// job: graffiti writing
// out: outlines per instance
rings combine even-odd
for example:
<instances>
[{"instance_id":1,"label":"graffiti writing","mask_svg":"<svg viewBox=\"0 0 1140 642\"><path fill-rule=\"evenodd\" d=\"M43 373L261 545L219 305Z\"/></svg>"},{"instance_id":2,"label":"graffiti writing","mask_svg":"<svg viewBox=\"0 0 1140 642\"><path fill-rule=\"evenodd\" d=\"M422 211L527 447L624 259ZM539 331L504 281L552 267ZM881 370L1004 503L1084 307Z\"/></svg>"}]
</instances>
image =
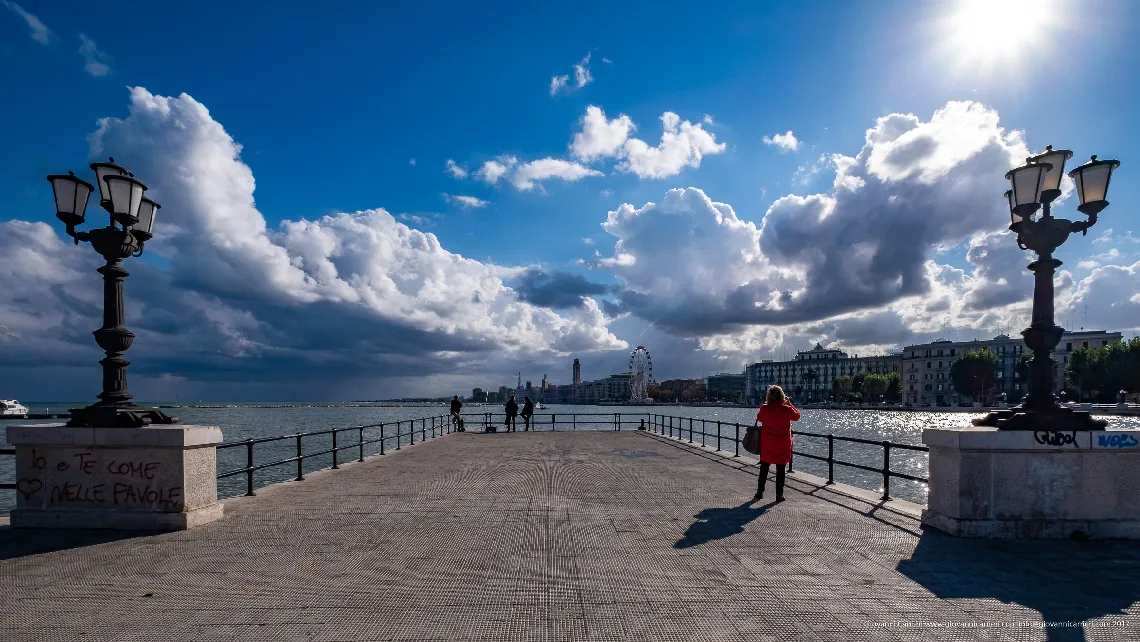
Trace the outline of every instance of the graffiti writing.
<instances>
[{"instance_id":1,"label":"graffiti writing","mask_svg":"<svg viewBox=\"0 0 1140 642\"><path fill-rule=\"evenodd\" d=\"M23 496L25 500L29 500L35 493L42 489L43 485L41 480L32 478L34 479L20 479L17 483L17 489Z\"/></svg>"},{"instance_id":2,"label":"graffiti writing","mask_svg":"<svg viewBox=\"0 0 1140 642\"><path fill-rule=\"evenodd\" d=\"M32 449L30 476L18 480L16 487L25 502L35 499L51 505L86 504L123 506L127 505L150 506L160 510L180 510L184 502L184 490L182 486L165 486L158 475L160 462L140 460L105 459L92 452L50 453L44 454Z\"/></svg>"},{"instance_id":3,"label":"graffiti writing","mask_svg":"<svg viewBox=\"0 0 1140 642\"><path fill-rule=\"evenodd\" d=\"M148 485L140 486L134 484L115 482L113 489L114 505L127 504L160 504L164 506L181 505L182 487L173 487L165 489Z\"/></svg>"},{"instance_id":4,"label":"graffiti writing","mask_svg":"<svg viewBox=\"0 0 1140 642\"><path fill-rule=\"evenodd\" d=\"M1038 444L1054 446L1061 446L1072 445L1076 448L1079 448L1076 438L1076 431L1069 432L1057 431L1034 431L1034 439Z\"/></svg>"},{"instance_id":5,"label":"graffiti writing","mask_svg":"<svg viewBox=\"0 0 1140 642\"><path fill-rule=\"evenodd\" d=\"M1104 448L1131 448L1140 445L1140 441L1134 435L1125 433L1117 434L1103 434L1098 436L1098 446Z\"/></svg>"},{"instance_id":6,"label":"graffiti writing","mask_svg":"<svg viewBox=\"0 0 1140 642\"><path fill-rule=\"evenodd\" d=\"M149 480L153 480L155 468L159 465L156 461L147 463L139 462L117 462L113 460L107 465L107 471L114 475L127 476Z\"/></svg>"},{"instance_id":7,"label":"graffiti writing","mask_svg":"<svg viewBox=\"0 0 1140 642\"><path fill-rule=\"evenodd\" d=\"M49 500L53 504L60 502L104 503L103 489L105 485L101 483L90 486L68 482L53 486Z\"/></svg>"}]
</instances>

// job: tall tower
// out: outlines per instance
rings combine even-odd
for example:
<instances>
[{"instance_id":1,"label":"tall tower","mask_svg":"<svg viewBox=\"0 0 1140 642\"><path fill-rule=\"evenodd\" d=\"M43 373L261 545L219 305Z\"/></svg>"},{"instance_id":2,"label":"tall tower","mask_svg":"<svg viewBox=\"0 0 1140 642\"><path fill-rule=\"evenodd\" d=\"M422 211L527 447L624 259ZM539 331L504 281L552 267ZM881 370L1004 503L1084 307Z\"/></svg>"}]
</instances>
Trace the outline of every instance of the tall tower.
<instances>
[{"instance_id":1,"label":"tall tower","mask_svg":"<svg viewBox=\"0 0 1140 642\"><path fill-rule=\"evenodd\" d=\"M578 358L575 358L573 362L572 395L572 403L577 403L579 386L581 382L580 362Z\"/></svg>"}]
</instances>

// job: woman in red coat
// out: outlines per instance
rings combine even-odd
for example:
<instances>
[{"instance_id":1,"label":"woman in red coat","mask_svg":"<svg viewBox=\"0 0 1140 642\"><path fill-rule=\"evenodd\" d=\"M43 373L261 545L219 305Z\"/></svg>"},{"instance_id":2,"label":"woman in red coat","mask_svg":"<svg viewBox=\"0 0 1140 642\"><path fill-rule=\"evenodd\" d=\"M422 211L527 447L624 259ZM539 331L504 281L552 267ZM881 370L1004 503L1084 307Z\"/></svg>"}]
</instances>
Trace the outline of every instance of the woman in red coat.
<instances>
[{"instance_id":1,"label":"woman in red coat","mask_svg":"<svg viewBox=\"0 0 1140 642\"><path fill-rule=\"evenodd\" d=\"M790 462L792 451L792 437L790 423L800 418L800 413L787 399L782 389L775 384L768 388L765 403L760 406L755 422L761 426L761 434L760 471L755 499L762 499L765 484L771 465L777 465L776 484L776 502L784 501L783 491L786 465Z\"/></svg>"}]
</instances>

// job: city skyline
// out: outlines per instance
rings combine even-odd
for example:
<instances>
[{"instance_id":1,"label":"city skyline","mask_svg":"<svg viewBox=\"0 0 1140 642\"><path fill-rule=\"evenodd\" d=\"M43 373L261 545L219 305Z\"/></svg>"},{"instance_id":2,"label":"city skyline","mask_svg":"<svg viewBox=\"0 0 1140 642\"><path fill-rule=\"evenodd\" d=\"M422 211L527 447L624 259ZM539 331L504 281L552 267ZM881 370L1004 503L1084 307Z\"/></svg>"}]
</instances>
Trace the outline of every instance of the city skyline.
<instances>
[{"instance_id":1,"label":"city skyline","mask_svg":"<svg viewBox=\"0 0 1140 642\"><path fill-rule=\"evenodd\" d=\"M0 395L26 399L87 398L96 393L99 353L88 334L98 326L101 289L95 257L72 246L57 221L45 175L73 170L90 180L87 164L111 155L145 181L163 207L146 253L132 263L125 290L126 323L138 336L130 354L131 389L140 399L345 400L379 396L444 396L519 372L564 374L560 365L577 355L586 381L621 372L634 345L653 347L657 380L741 370L753 359L781 357L820 343L864 355L947 338L1015 336L1027 325L1033 278L1010 232L1004 173L1047 145L1074 150L1073 167L1094 155L1121 160L1109 207L1089 236L1074 235L1058 253L1056 320L1066 327L1112 328L1132 337L1140 326L1140 187L1129 177L1140 134L1127 124L1140 103L1139 54L1128 38L1140 10L1124 0L1044 1L1035 5L1032 29L975 29L1013 19L992 3L835 3L825 6L730 4L705 7L673 43L682 6L530 6L518 10L341 4L296 25L290 14L237 5L70 7L28 0L0 5L0 46L5 86L27 100L9 101L0 184L11 197L0 221L0 274L7 290L0 300ZM1045 63L1027 53L1044 41L1062 43L1067 54ZM1079 217L1067 178L1057 215ZM209 17L224 6L225 26Z\"/></svg>"}]
</instances>

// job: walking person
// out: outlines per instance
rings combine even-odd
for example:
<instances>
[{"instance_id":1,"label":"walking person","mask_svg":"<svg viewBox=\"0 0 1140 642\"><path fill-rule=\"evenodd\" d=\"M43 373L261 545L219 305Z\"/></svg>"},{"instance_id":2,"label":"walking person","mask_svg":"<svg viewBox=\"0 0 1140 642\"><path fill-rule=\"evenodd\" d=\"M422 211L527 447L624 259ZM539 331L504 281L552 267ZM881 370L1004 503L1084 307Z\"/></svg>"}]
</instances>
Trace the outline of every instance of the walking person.
<instances>
[{"instance_id":1,"label":"walking person","mask_svg":"<svg viewBox=\"0 0 1140 642\"><path fill-rule=\"evenodd\" d=\"M519 409L519 407L512 394L504 407L506 416L505 424L507 432L511 432L515 430L516 424L516 419Z\"/></svg>"},{"instance_id":2,"label":"walking person","mask_svg":"<svg viewBox=\"0 0 1140 642\"><path fill-rule=\"evenodd\" d=\"M450 412L451 420L457 432L464 432L465 430L463 421L461 417L461 413L462 403L457 395L454 395L450 403Z\"/></svg>"},{"instance_id":3,"label":"walking person","mask_svg":"<svg viewBox=\"0 0 1140 642\"><path fill-rule=\"evenodd\" d=\"M772 464L777 466L776 479L776 502L784 502L785 469L791 458L792 448L791 422L796 421L800 418L800 413L791 403L780 386L773 385L768 388L765 401L759 408L755 423L761 427L760 460L760 470L755 500L763 499L765 484Z\"/></svg>"},{"instance_id":4,"label":"walking person","mask_svg":"<svg viewBox=\"0 0 1140 642\"><path fill-rule=\"evenodd\" d=\"M535 410L533 402L529 398L529 396L524 396L524 402L521 415L524 420L524 430L529 431L530 422Z\"/></svg>"}]
</instances>

